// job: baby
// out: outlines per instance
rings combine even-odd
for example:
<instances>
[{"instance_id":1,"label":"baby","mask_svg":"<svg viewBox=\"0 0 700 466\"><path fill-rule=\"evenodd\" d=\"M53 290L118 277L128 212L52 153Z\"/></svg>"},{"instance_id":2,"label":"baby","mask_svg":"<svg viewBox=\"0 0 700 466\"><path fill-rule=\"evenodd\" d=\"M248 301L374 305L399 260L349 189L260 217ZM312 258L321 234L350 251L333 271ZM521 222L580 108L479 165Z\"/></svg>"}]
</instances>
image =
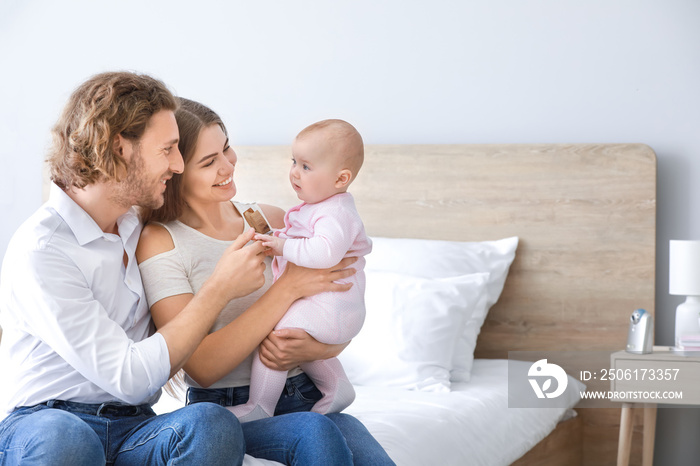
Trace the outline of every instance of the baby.
<instances>
[{"instance_id":1,"label":"baby","mask_svg":"<svg viewBox=\"0 0 700 466\"><path fill-rule=\"evenodd\" d=\"M302 328L322 343L335 344L347 342L360 332L365 317L364 294L365 287L364 256L371 251L371 241L367 236L351 195L347 190L363 163L364 151L362 138L353 126L343 120L325 120L309 126L299 133L292 144L292 165L289 176L291 184L302 203L287 212L284 219L286 225L273 236L261 235L255 236L276 255L271 266L276 280L284 270L288 261L308 268L330 268L346 257L359 257L352 266L358 272L344 281L354 283L350 291L323 293L295 302L275 328ZM301 368L313 381L323 396L311 410L323 414L342 411L354 401L355 393L337 357L301 364ZM257 356L253 358L249 402L229 408L243 422L273 416L276 405L285 384L288 372L271 370L264 365Z\"/></svg>"}]
</instances>

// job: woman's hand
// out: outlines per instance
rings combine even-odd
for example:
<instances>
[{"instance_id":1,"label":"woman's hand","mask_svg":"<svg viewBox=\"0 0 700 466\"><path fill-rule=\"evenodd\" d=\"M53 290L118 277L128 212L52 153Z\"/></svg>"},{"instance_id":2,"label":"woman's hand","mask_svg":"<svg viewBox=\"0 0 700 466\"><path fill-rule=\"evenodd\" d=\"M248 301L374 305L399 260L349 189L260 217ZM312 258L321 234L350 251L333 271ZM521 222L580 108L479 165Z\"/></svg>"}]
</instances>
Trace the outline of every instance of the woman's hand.
<instances>
[{"instance_id":1,"label":"woman's hand","mask_svg":"<svg viewBox=\"0 0 700 466\"><path fill-rule=\"evenodd\" d=\"M259 358L268 367L274 370L287 371L297 366L301 363L338 356L350 342L333 345L322 343L312 337L304 330L297 328L290 328L272 331L259 347Z\"/></svg>"},{"instance_id":2,"label":"woman's hand","mask_svg":"<svg viewBox=\"0 0 700 466\"><path fill-rule=\"evenodd\" d=\"M287 262L284 272L277 281L278 286L284 285L288 287L295 295L297 299L314 295L323 292L340 292L347 291L352 287L352 283L335 283L335 281L350 277L356 273L356 269L348 267L357 261L357 257L348 257L340 261L336 266L326 269L313 269L298 266L290 262Z\"/></svg>"}]
</instances>

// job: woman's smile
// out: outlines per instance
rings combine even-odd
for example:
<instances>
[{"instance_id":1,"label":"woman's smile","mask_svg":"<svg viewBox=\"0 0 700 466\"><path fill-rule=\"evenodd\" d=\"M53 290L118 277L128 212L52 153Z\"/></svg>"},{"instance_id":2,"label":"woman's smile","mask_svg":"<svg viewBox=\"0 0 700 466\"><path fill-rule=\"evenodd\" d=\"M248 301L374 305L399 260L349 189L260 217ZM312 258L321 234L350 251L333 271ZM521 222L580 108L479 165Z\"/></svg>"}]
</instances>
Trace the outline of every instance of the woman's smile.
<instances>
[{"instance_id":1,"label":"woman's smile","mask_svg":"<svg viewBox=\"0 0 700 466\"><path fill-rule=\"evenodd\" d=\"M214 185L215 186L220 186L218 187L230 185L229 184L232 182L233 177L232 175L230 176L222 182Z\"/></svg>"}]
</instances>

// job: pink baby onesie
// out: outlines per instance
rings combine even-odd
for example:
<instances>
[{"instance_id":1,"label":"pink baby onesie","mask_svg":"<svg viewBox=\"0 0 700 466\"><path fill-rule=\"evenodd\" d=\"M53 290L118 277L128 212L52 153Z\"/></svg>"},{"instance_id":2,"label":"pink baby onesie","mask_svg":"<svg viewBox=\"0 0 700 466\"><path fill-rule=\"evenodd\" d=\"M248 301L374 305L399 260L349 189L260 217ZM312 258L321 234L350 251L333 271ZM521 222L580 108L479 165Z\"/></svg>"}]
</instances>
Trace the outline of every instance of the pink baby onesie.
<instances>
[{"instance_id":1,"label":"pink baby onesie","mask_svg":"<svg viewBox=\"0 0 700 466\"><path fill-rule=\"evenodd\" d=\"M364 293L365 289L364 256L371 251L371 240L367 237L351 193L340 193L318 203L312 204L303 203L289 210L285 216L285 227L274 234L286 239L282 256L276 256L272 264L275 281L285 269L287 261L309 268L328 268L337 264L345 257L359 257L352 266L358 272L348 278L337 282L354 284L347 292L325 292L294 302L275 328L302 328L322 343L335 344L347 342L360 332L365 316ZM272 416L287 377L287 371L272 371L262 363L256 353L251 371L250 397L248 403L228 408L244 422ZM347 407L354 399L354 390L337 358L301 364L301 368L313 381L324 397L313 406L312 411L321 413L338 412Z\"/></svg>"}]
</instances>

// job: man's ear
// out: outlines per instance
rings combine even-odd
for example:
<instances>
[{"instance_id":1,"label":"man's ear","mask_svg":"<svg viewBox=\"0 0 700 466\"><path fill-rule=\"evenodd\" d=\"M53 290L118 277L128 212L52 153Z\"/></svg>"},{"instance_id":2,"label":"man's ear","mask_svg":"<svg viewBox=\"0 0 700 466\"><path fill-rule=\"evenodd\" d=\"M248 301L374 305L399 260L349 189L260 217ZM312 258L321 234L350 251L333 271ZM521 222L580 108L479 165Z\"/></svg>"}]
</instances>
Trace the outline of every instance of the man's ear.
<instances>
[{"instance_id":1,"label":"man's ear","mask_svg":"<svg viewBox=\"0 0 700 466\"><path fill-rule=\"evenodd\" d=\"M131 155L133 151L133 144L128 139L124 138L121 134L118 134L114 137L112 149L114 154L122 158L126 163L131 159Z\"/></svg>"},{"instance_id":2,"label":"man's ear","mask_svg":"<svg viewBox=\"0 0 700 466\"><path fill-rule=\"evenodd\" d=\"M339 172L335 185L337 189L343 188L350 184L352 180L352 172L348 169L344 169Z\"/></svg>"}]
</instances>

